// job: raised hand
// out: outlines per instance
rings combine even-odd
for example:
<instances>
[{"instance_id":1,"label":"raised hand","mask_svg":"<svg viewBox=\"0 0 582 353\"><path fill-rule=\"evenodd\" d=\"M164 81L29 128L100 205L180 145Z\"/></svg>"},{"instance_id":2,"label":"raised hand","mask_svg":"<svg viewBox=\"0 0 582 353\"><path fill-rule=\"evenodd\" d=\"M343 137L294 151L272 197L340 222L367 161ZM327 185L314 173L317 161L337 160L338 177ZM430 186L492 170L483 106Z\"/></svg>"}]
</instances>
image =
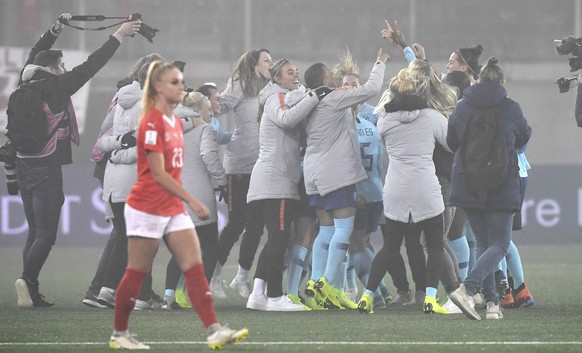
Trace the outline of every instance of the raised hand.
<instances>
[{"instance_id":1,"label":"raised hand","mask_svg":"<svg viewBox=\"0 0 582 353\"><path fill-rule=\"evenodd\" d=\"M383 48L380 48L377 54L377 61L381 61L385 63L386 63L386 61L390 59L390 57L387 52L386 54L383 50Z\"/></svg>"}]
</instances>

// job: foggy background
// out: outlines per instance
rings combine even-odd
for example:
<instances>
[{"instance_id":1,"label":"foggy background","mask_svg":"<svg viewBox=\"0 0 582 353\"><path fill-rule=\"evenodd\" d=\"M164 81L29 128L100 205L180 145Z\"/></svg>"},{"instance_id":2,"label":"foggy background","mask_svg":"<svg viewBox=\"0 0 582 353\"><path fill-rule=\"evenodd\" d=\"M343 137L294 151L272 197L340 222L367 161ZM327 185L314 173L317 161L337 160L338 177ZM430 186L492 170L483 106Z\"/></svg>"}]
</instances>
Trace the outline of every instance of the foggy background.
<instances>
[{"instance_id":1,"label":"foggy background","mask_svg":"<svg viewBox=\"0 0 582 353\"><path fill-rule=\"evenodd\" d=\"M393 0L389 1L307 0L280 1L275 0L19 0L0 0L0 46L31 48L42 33L52 25L61 13L126 16L134 12L142 13L145 23L160 30L152 44L140 36L125 39L115 56L90 82L87 118L81 146L73 149L75 164L91 164L89 156L110 100L115 92L116 81L126 76L133 63L141 56L156 51L169 60L186 61L185 80L190 88L208 81L216 82L223 89L234 61L245 51L255 48L269 48L274 60L288 58L303 72L310 64L321 61L333 66L347 46L358 61L361 75L366 79L379 47L387 49L393 59L387 64L386 81L406 64L404 56L391 44L379 37L385 19L398 21L409 45L417 41L425 46L428 59L438 69L443 70L451 51L481 43L485 49L479 62L484 63L489 56L496 56L505 71L509 95L520 104L534 132L526 153L532 165L577 164L581 161L582 129L577 128L574 119L575 87L568 92L560 94L554 81L559 77L570 75L567 56L558 56L554 51L553 40L572 34L580 37L581 0L500 0L478 1L454 0ZM91 52L101 45L114 28L101 31L81 31L66 26L54 46L59 49L82 49ZM102 22L74 22L75 25L94 27L112 24L120 20L110 20ZM222 121L227 127L230 123L227 118ZM0 102L8 98L0 96Z\"/></svg>"}]
</instances>

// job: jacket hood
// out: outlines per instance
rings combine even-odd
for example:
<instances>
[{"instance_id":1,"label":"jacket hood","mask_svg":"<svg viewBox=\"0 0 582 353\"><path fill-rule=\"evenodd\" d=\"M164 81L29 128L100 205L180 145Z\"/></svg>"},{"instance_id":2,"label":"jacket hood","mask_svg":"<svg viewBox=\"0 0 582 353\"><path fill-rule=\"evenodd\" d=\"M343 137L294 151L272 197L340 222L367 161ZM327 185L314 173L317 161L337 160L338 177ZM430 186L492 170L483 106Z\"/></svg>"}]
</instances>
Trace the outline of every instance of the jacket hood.
<instances>
[{"instance_id":1,"label":"jacket hood","mask_svg":"<svg viewBox=\"0 0 582 353\"><path fill-rule=\"evenodd\" d=\"M134 81L129 85L125 86L120 89L117 96L117 102L122 108L126 110L134 106L138 102L142 99L142 91L139 82Z\"/></svg>"},{"instance_id":2,"label":"jacket hood","mask_svg":"<svg viewBox=\"0 0 582 353\"><path fill-rule=\"evenodd\" d=\"M259 104L264 106L264 103L265 105L267 99L272 95L280 92L284 93L288 92L288 90L283 88L276 84L271 81L269 81L265 87L260 91L259 96Z\"/></svg>"},{"instance_id":3,"label":"jacket hood","mask_svg":"<svg viewBox=\"0 0 582 353\"><path fill-rule=\"evenodd\" d=\"M389 102L384 106L385 110L391 117L395 119L399 122L404 124L409 123L417 119L420 115L421 109L427 108L427 104L425 100L419 96L415 95L402 95L395 98Z\"/></svg>"},{"instance_id":4,"label":"jacket hood","mask_svg":"<svg viewBox=\"0 0 582 353\"><path fill-rule=\"evenodd\" d=\"M178 115L179 118L184 119L188 119L197 118L201 117L200 114L191 109L191 108L183 106L182 104L178 104L174 110L174 114Z\"/></svg>"},{"instance_id":5,"label":"jacket hood","mask_svg":"<svg viewBox=\"0 0 582 353\"><path fill-rule=\"evenodd\" d=\"M22 75L22 82L26 82L30 81L34 79L42 79L55 75L48 68L41 66L32 64L28 64L24 69Z\"/></svg>"},{"instance_id":6,"label":"jacket hood","mask_svg":"<svg viewBox=\"0 0 582 353\"><path fill-rule=\"evenodd\" d=\"M494 106L502 103L502 102L507 95L506 89L498 83L494 82L482 82L469 87L464 92L463 99L468 105L479 108L484 108Z\"/></svg>"}]
</instances>

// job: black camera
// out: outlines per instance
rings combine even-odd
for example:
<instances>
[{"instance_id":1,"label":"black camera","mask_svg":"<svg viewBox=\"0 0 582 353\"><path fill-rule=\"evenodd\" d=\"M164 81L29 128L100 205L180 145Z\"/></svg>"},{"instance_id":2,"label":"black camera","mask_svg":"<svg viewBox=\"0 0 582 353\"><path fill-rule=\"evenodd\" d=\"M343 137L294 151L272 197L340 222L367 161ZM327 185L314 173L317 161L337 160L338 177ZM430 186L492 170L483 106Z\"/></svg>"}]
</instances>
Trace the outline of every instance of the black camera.
<instances>
[{"instance_id":1,"label":"black camera","mask_svg":"<svg viewBox=\"0 0 582 353\"><path fill-rule=\"evenodd\" d=\"M575 38L572 34L560 40L558 39L554 40L555 49L556 53L562 56L565 55L571 54L574 56L568 59L569 60L570 72L574 72L578 70L582 69L582 38ZM576 80L578 76L575 75L571 76L567 76L559 78L555 81L558 85L560 93L568 92L571 87L572 87L571 82Z\"/></svg>"},{"instance_id":2,"label":"black camera","mask_svg":"<svg viewBox=\"0 0 582 353\"><path fill-rule=\"evenodd\" d=\"M582 56L582 38L576 38L570 35L561 40L554 40L555 48L556 53L562 56L565 55L571 54L575 56Z\"/></svg>"},{"instance_id":3,"label":"black camera","mask_svg":"<svg viewBox=\"0 0 582 353\"><path fill-rule=\"evenodd\" d=\"M138 33L144 37L151 43L153 43L153 39L159 30L148 25L142 22L141 26L138 32ZM142 19L142 15L138 13L132 13L129 18L129 21L135 21L140 20Z\"/></svg>"},{"instance_id":4,"label":"black camera","mask_svg":"<svg viewBox=\"0 0 582 353\"><path fill-rule=\"evenodd\" d=\"M568 76L557 79L556 82L558 84L559 88L559 92L562 93L568 92L571 87L571 82L576 80L577 78L576 74L573 76Z\"/></svg>"},{"instance_id":5,"label":"black camera","mask_svg":"<svg viewBox=\"0 0 582 353\"><path fill-rule=\"evenodd\" d=\"M18 195L19 189L17 182L16 169L16 151L11 145L10 141L9 141L0 148L0 162L4 162L4 169L6 176L6 180L8 192L11 195Z\"/></svg>"}]
</instances>

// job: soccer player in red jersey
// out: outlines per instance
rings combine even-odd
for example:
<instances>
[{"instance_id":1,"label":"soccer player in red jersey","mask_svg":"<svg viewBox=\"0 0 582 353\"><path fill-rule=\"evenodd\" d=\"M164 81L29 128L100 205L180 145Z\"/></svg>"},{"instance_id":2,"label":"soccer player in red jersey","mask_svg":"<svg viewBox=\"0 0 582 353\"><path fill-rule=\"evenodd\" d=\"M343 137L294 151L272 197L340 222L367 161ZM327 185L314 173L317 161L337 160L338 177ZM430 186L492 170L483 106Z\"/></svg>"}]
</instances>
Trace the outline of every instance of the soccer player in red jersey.
<instances>
[{"instance_id":1,"label":"soccer player in red jersey","mask_svg":"<svg viewBox=\"0 0 582 353\"><path fill-rule=\"evenodd\" d=\"M138 341L128 331L129 316L134 307L143 279L150 270L162 237L184 273L186 287L190 300L206 329L209 346L213 349L221 348L226 344L239 342L249 334L247 329L233 330L218 323L214 310L212 298L204 272L199 241L192 220L185 211L184 202L201 218L206 218L210 215L207 207L188 193L181 185L180 175L184 159L184 148L182 124L179 118L173 114L174 107L181 99L184 90L183 75L176 66L156 60L150 66L145 84L142 105L142 116L137 137L138 159L138 179L128 196L124 213L126 222L128 238L128 263L126 271L117 289L114 319L114 330L109 344L112 349L149 349L149 346Z\"/></svg>"}]
</instances>

